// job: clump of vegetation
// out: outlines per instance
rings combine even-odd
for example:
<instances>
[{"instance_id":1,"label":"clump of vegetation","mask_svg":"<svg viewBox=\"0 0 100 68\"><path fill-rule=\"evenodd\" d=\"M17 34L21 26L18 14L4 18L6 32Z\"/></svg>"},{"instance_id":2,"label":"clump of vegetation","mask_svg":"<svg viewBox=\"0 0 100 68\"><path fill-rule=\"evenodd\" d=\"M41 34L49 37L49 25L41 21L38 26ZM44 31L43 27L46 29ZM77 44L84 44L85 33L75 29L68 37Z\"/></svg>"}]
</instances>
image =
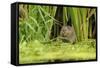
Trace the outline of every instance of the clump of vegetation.
<instances>
[{"instance_id":1,"label":"clump of vegetation","mask_svg":"<svg viewBox=\"0 0 100 68\"><path fill-rule=\"evenodd\" d=\"M48 6L32 5L20 4L19 7L19 62L20 64L29 63L42 63L46 62L69 61L89 60L93 60L96 59L96 9L94 8L87 8L69 7L52 6ZM64 25L66 29L67 28L68 31L64 30L66 31L62 32L62 29ZM64 37L66 41L65 42L63 41Z\"/></svg>"},{"instance_id":2,"label":"clump of vegetation","mask_svg":"<svg viewBox=\"0 0 100 68\"><path fill-rule=\"evenodd\" d=\"M20 60L19 62L22 64L25 63L35 63L50 62L55 62L55 60L62 61L72 61L87 60L92 60L96 58L96 50L95 46L96 42L94 40L90 40L82 42L79 42L75 44L74 45L70 43L66 43L60 42L60 44L57 43L59 42L54 42L46 44L41 43L37 40L33 41L30 42L25 44L25 42L23 42L20 46L20 50L19 48L20 52L19 54Z\"/></svg>"}]
</instances>

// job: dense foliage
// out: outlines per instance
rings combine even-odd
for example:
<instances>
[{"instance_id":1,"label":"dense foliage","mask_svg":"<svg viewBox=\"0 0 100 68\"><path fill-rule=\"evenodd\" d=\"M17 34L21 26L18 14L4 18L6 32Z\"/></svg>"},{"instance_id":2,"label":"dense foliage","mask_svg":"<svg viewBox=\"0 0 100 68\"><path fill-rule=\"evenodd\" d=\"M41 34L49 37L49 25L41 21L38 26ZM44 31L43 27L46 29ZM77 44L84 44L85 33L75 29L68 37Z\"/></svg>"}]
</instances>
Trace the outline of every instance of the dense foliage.
<instances>
[{"instance_id":1,"label":"dense foliage","mask_svg":"<svg viewBox=\"0 0 100 68\"><path fill-rule=\"evenodd\" d=\"M63 7L63 25L65 25L71 18L71 23L75 30L76 35L77 39L77 42L74 44L72 44L68 42L64 42L60 39L56 39L56 41L52 41L52 39L50 39L51 32L52 30L52 26L53 26L55 22L53 21L57 21L60 22L59 20L55 19L55 16L59 7L60 6L48 6L32 5L28 5L20 4L19 7L19 13L20 11L19 20L19 60L21 64L26 63L34 63L49 62L62 61L70 61L87 60L96 59L96 38L93 38L93 32L95 32L96 24L96 9L94 8L87 8L69 7ZM57 24L61 25L62 24L56 23ZM91 25L94 24L95 24L95 25ZM93 21L95 22L92 22Z\"/></svg>"}]
</instances>

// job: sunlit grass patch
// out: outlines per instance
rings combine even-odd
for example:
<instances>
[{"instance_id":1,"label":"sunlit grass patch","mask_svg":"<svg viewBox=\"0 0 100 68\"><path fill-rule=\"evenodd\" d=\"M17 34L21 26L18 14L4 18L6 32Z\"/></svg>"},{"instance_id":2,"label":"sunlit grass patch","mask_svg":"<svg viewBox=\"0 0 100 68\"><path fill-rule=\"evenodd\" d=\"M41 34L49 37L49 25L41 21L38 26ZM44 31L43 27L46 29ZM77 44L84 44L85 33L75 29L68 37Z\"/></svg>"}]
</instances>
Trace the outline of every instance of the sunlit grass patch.
<instances>
[{"instance_id":1,"label":"sunlit grass patch","mask_svg":"<svg viewBox=\"0 0 100 68\"><path fill-rule=\"evenodd\" d=\"M24 43L20 44L19 51L20 52L19 55L19 60L20 64L27 63L37 63L50 62L54 62L55 60L64 61L72 61L87 60L96 59L96 53L95 44L91 45L93 43L91 42L95 43L96 43L96 42L92 40L92 41L87 41L87 42L85 41L74 44L67 43L63 43L63 42L58 45L55 45L53 44L55 43L57 44L57 42L56 42L45 44L41 43L37 40L33 41L32 41L28 43L22 42Z\"/></svg>"}]
</instances>

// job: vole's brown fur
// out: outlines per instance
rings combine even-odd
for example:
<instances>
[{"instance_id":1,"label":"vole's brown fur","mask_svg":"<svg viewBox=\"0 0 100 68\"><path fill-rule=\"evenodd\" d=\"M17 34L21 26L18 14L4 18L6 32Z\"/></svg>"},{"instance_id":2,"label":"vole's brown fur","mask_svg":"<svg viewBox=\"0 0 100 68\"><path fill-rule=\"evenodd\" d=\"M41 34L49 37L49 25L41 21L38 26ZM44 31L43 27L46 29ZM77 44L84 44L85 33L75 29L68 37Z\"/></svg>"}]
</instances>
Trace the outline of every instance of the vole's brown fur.
<instances>
[{"instance_id":1,"label":"vole's brown fur","mask_svg":"<svg viewBox=\"0 0 100 68\"><path fill-rule=\"evenodd\" d=\"M76 40L76 36L74 28L70 26L64 26L61 28L60 35L61 39L66 42L75 43Z\"/></svg>"}]
</instances>

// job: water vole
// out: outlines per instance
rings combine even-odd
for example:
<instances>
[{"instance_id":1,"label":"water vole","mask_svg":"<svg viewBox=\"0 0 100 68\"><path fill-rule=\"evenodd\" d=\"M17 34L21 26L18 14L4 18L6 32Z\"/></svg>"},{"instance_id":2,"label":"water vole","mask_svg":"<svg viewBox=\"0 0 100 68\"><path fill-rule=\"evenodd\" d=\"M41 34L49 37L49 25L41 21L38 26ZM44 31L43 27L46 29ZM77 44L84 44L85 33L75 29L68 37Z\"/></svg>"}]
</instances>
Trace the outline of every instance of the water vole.
<instances>
[{"instance_id":1,"label":"water vole","mask_svg":"<svg viewBox=\"0 0 100 68\"><path fill-rule=\"evenodd\" d=\"M60 35L61 39L65 42L75 43L76 39L76 36L74 28L70 26L64 26L61 28Z\"/></svg>"}]
</instances>

